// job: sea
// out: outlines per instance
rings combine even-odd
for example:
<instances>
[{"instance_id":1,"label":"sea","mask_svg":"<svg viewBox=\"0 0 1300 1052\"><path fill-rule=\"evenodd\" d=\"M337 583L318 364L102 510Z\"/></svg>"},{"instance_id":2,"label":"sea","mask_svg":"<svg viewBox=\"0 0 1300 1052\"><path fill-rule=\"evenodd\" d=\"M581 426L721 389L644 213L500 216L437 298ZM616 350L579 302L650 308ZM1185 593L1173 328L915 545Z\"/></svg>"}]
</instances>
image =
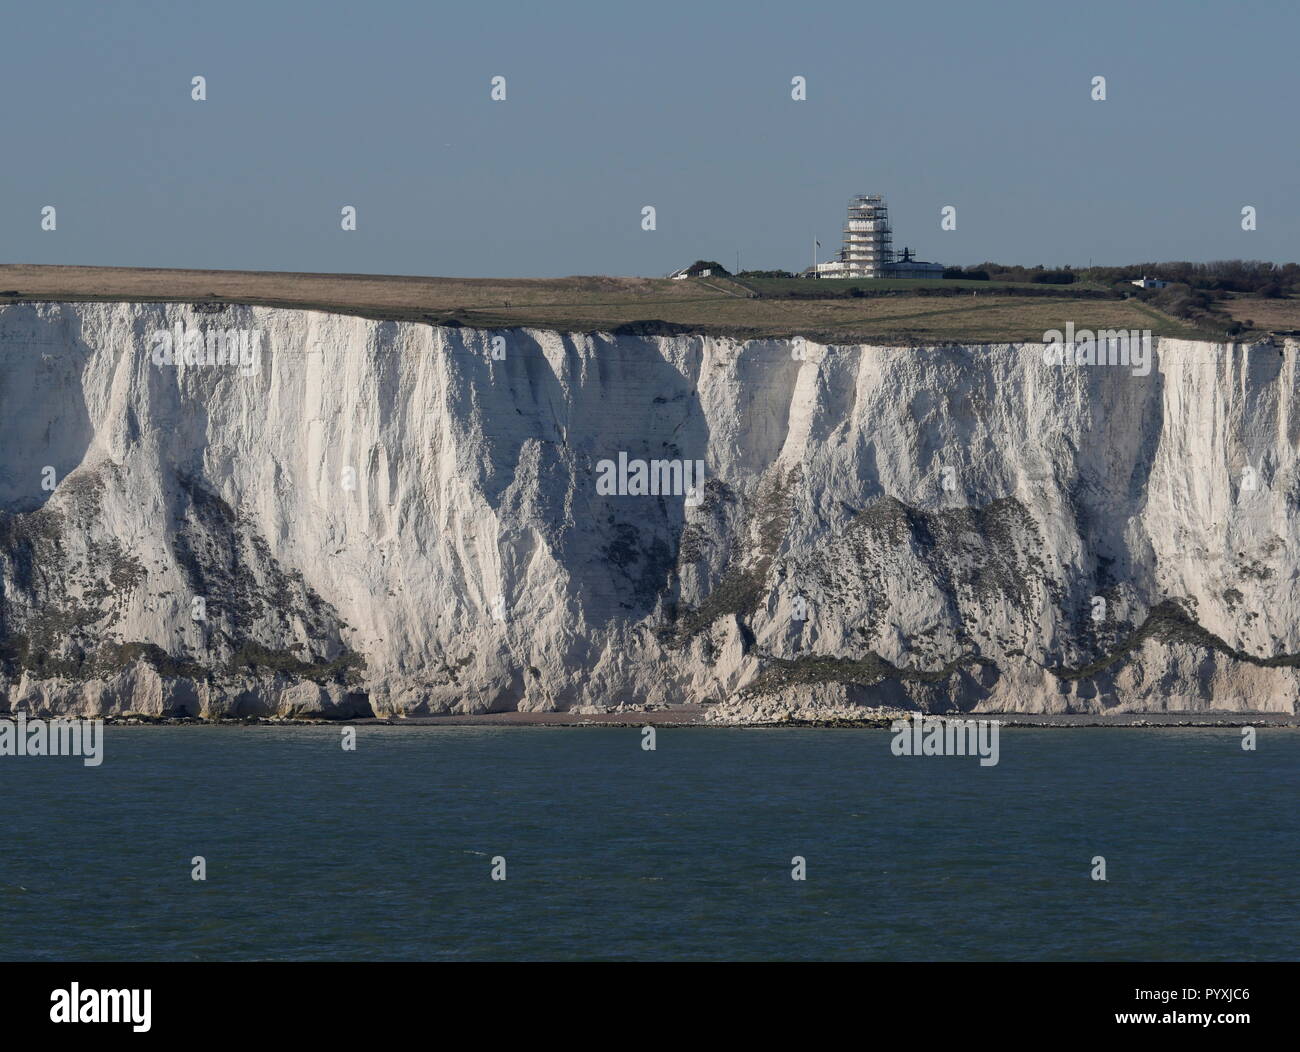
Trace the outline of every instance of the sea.
<instances>
[{"instance_id":1,"label":"sea","mask_svg":"<svg viewBox=\"0 0 1300 1052\"><path fill-rule=\"evenodd\" d=\"M87 767L79 757L0 756L0 958L13 961L366 960L1071 960L1296 960L1300 946L1300 728L1260 727L1252 750L1236 728L1002 728L997 765L981 765L975 756L895 756L888 729L658 727L652 744L638 727L356 726L350 750L342 727L253 725L113 726L104 729L103 763Z\"/></svg>"}]
</instances>

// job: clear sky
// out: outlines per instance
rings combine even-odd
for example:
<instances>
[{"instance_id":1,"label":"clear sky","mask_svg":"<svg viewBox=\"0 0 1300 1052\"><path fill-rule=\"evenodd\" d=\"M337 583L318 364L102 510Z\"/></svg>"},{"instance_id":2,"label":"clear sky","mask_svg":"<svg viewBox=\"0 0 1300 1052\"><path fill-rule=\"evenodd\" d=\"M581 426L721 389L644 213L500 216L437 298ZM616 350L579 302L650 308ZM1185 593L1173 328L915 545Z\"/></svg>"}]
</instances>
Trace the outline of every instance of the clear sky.
<instances>
[{"instance_id":1,"label":"clear sky","mask_svg":"<svg viewBox=\"0 0 1300 1052\"><path fill-rule=\"evenodd\" d=\"M837 249L846 202L856 192L885 193L900 246L942 263L1074 264L1236 258L1294 260L1300 257L1299 4L1287 2L708 2L435 2L50 1L7 5L0 17L0 262L49 263L480 276L658 275L702 257L754 269L806 267L817 235L825 257ZM957 207L957 230L939 229L944 205ZM208 101L191 100L193 76L206 76ZM57 207L57 230L41 230L41 208ZM342 206L357 208L357 230L341 230ZM793 76L807 77L807 101L791 99ZM1257 230L1240 229L1244 205L1257 208ZM506 77L506 101L489 98L495 75ZM1106 77L1106 101L1092 100L1092 77ZM643 206L656 208L656 230L642 231Z\"/></svg>"}]
</instances>

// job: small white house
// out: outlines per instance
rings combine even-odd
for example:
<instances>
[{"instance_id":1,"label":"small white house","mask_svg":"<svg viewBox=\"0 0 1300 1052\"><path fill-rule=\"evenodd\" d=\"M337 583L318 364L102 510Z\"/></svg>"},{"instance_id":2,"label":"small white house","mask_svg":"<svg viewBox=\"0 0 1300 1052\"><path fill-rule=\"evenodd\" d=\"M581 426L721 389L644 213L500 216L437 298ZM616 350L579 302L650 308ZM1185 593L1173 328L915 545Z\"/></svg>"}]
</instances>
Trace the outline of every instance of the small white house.
<instances>
[{"instance_id":1,"label":"small white house","mask_svg":"<svg viewBox=\"0 0 1300 1052\"><path fill-rule=\"evenodd\" d=\"M689 266L673 272L668 277L674 280L683 280L694 277L698 278L713 276L715 272L715 267L707 264L703 261L697 261ZM717 268L720 277L728 273L723 269Z\"/></svg>"},{"instance_id":2,"label":"small white house","mask_svg":"<svg viewBox=\"0 0 1300 1052\"><path fill-rule=\"evenodd\" d=\"M1139 288L1164 288L1170 285L1168 281L1156 279L1150 279L1145 277L1130 282Z\"/></svg>"},{"instance_id":3,"label":"small white house","mask_svg":"<svg viewBox=\"0 0 1300 1052\"><path fill-rule=\"evenodd\" d=\"M846 264L841 260L832 260L827 262L817 264L815 273L818 278L843 278L848 276L848 269Z\"/></svg>"}]
</instances>

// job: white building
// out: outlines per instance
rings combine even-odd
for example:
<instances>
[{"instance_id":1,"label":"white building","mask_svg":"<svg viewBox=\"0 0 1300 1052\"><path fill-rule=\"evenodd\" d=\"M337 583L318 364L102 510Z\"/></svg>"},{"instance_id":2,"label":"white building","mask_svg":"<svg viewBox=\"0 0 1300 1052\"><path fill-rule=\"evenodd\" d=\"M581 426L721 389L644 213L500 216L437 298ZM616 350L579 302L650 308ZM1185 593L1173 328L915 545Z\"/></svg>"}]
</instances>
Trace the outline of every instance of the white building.
<instances>
[{"instance_id":1,"label":"white building","mask_svg":"<svg viewBox=\"0 0 1300 1052\"><path fill-rule=\"evenodd\" d=\"M848 277L846 264L841 260L838 259L830 261L816 264L816 278L843 278Z\"/></svg>"}]
</instances>

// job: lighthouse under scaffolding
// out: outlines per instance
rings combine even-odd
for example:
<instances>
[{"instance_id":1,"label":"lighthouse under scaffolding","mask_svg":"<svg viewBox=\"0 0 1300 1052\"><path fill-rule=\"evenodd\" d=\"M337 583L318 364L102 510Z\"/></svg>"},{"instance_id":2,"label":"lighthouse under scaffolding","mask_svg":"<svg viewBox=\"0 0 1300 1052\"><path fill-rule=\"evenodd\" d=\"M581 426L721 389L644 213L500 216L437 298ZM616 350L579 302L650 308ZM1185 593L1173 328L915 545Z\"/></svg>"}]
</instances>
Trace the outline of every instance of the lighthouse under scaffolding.
<instances>
[{"instance_id":1,"label":"lighthouse under scaffolding","mask_svg":"<svg viewBox=\"0 0 1300 1052\"><path fill-rule=\"evenodd\" d=\"M858 194L850 202L844 231L841 258L843 265L843 276L849 278L877 278L885 276L885 265L893 262L892 233L883 194Z\"/></svg>"},{"instance_id":2,"label":"lighthouse under scaffolding","mask_svg":"<svg viewBox=\"0 0 1300 1052\"><path fill-rule=\"evenodd\" d=\"M943 278L942 264L918 261L907 248L900 257L895 253L892 243L892 230L884 197L879 194L858 194L850 201L843 233L843 245L838 259L816 264L806 274L821 278L862 279L894 278L935 280Z\"/></svg>"}]
</instances>

